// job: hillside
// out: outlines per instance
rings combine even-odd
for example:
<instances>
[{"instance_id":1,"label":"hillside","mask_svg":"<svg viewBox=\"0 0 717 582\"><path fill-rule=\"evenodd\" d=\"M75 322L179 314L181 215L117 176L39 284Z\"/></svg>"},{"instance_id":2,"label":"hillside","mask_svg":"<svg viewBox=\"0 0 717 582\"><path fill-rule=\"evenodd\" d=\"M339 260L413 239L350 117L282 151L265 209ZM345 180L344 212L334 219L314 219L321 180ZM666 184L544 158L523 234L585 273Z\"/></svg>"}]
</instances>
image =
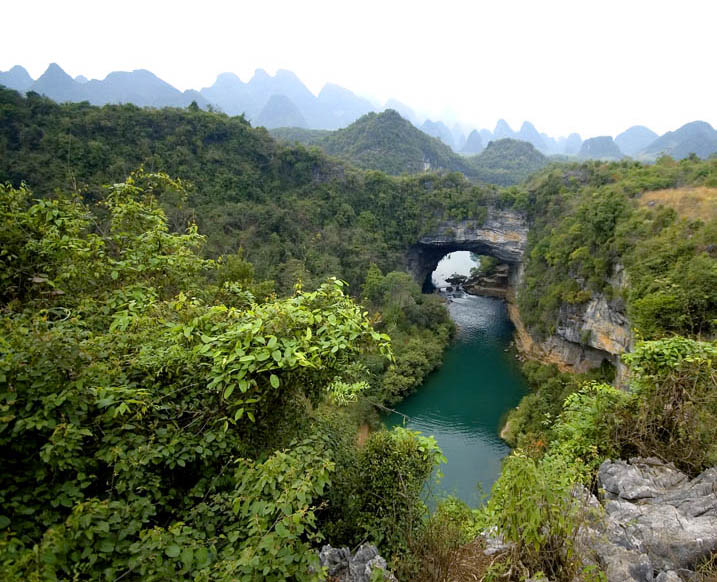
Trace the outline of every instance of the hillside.
<instances>
[{"instance_id":1,"label":"hillside","mask_svg":"<svg viewBox=\"0 0 717 582\"><path fill-rule=\"evenodd\" d=\"M717 131L708 123L701 121L695 121L684 125L675 131L668 132L654 141L650 145L643 149L637 154L637 158L648 159L655 159L662 155L668 155L676 159L683 159L694 153L699 157L706 158L717 152Z\"/></svg>"},{"instance_id":2,"label":"hillside","mask_svg":"<svg viewBox=\"0 0 717 582\"><path fill-rule=\"evenodd\" d=\"M192 109L141 109L131 105L94 107L86 104L57 104L33 94L23 97L11 90L0 90L4 121L0 126L0 181L18 185L24 181L40 195L48 195L58 188L81 191L88 200L99 200L105 195L101 185L121 181L137 167L158 168L193 184L188 200L172 210L174 218L193 215L208 238L208 249L214 255L243 249L262 279L273 279L280 289L290 289L295 275L300 272L306 286L330 273L359 286L371 261L387 272L397 267L404 248L435 223L437 207L469 216L481 211L471 197L477 192L491 192L490 188L471 185L463 176L423 174L400 179L363 172L313 149L278 143L262 128L253 128L244 118ZM411 163L422 173L424 158L448 169L465 170L465 162L440 142L423 134L395 112L366 115L363 122L321 138L323 148L328 141L336 153L351 143L354 148L345 152L366 163L389 164L398 173ZM382 212L383 207L406 207L406 213ZM372 245L358 244L368 231L374 239ZM445 199L434 197L445 192Z\"/></svg>"},{"instance_id":3,"label":"hillside","mask_svg":"<svg viewBox=\"0 0 717 582\"><path fill-rule=\"evenodd\" d=\"M271 131L272 135L281 140L319 146L328 154L342 158L361 168L383 171L393 175L422 173L428 170L438 170L457 171L472 175L471 167L459 156L437 138L433 138L418 129L394 110L389 109L381 113L368 113L346 128L330 132L321 132L291 128L282 128Z\"/></svg>"},{"instance_id":4,"label":"hillside","mask_svg":"<svg viewBox=\"0 0 717 582\"><path fill-rule=\"evenodd\" d=\"M625 157L614 141L611 136L600 136L587 139L583 142L577 156L584 159L617 160Z\"/></svg>"},{"instance_id":5,"label":"hillside","mask_svg":"<svg viewBox=\"0 0 717 582\"><path fill-rule=\"evenodd\" d=\"M332 130L325 130L309 129L298 127L279 127L277 128L269 129L269 134L277 140L291 144L296 143L304 145L319 145L322 139L331 134Z\"/></svg>"},{"instance_id":6,"label":"hillside","mask_svg":"<svg viewBox=\"0 0 717 582\"><path fill-rule=\"evenodd\" d=\"M532 144L522 141L507 138L490 142L481 154L467 159L473 174L477 179L483 182L504 186L518 184L548 164L548 158L535 149Z\"/></svg>"},{"instance_id":7,"label":"hillside","mask_svg":"<svg viewBox=\"0 0 717 582\"><path fill-rule=\"evenodd\" d=\"M466 154L477 154L481 153L484 148L484 145L480 134L477 130L473 130L469 135L461 151Z\"/></svg>"}]
</instances>

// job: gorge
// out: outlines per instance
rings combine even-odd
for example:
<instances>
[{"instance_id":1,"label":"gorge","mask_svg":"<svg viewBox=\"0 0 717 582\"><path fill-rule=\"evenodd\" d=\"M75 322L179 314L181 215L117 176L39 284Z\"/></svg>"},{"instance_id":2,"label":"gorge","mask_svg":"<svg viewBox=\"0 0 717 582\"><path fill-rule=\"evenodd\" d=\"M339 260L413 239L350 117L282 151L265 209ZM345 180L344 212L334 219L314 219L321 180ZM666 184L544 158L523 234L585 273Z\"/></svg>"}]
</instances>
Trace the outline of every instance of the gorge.
<instances>
[{"instance_id":1,"label":"gorge","mask_svg":"<svg viewBox=\"0 0 717 582\"><path fill-rule=\"evenodd\" d=\"M555 332L543 338L532 336L522 321L516 303L516 297L522 283L524 256L528 242L529 226L525 217L517 211L500 209L488 206L485 220L444 221L431 232L423 236L407 250L405 257L406 268L424 289L442 257L456 251L467 251L492 257L509 266L509 284L506 295L508 314L516 330L516 344L519 351L527 357L556 365L561 369L582 372L600 366L605 359L618 369L618 381L623 382L624 367L620 364L619 355L630 349L632 338L623 302L618 299L610 300L602 294L598 294L585 304L577 305L566 304L561 308ZM624 269L619 265L610 281L617 289L624 284Z\"/></svg>"}]
</instances>

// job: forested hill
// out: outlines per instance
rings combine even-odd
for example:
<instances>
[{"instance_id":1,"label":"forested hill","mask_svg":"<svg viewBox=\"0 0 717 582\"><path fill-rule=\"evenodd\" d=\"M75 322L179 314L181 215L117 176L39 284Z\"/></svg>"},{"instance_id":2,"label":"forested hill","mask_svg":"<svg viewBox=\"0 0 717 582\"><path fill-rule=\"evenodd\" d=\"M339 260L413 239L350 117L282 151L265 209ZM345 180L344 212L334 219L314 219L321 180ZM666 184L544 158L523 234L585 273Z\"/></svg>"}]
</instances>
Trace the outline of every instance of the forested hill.
<instances>
[{"instance_id":1,"label":"forested hill","mask_svg":"<svg viewBox=\"0 0 717 582\"><path fill-rule=\"evenodd\" d=\"M289 291L298 277L310 287L328 275L341 277L358 289L371 262L386 272L398 267L403 250L442 217L462 218L479 215L483 198L498 195L495 188L470 184L461 174L427 174L401 178L356 169L313 149L277 143L263 128L253 128L243 119L196 108L151 110L130 105L97 107L81 103L60 105L32 93L25 97L6 89L0 93L0 181L19 185L23 180L39 195L48 195L57 190L81 192L90 201L104 198L103 184L118 183L142 164L147 171L160 170L191 184L189 198L184 202L164 200L172 224L177 228L193 215L208 240L208 254L215 256L241 249L255 266L258 278L275 280L278 290Z\"/></svg>"},{"instance_id":2,"label":"forested hill","mask_svg":"<svg viewBox=\"0 0 717 582\"><path fill-rule=\"evenodd\" d=\"M514 185L524 181L536 172L548 165L549 161L547 157L542 154L531 144L527 142L509 138L490 142L484 151L479 155L468 159L471 169L471 174L483 182L505 186Z\"/></svg>"},{"instance_id":3,"label":"forested hill","mask_svg":"<svg viewBox=\"0 0 717 582\"><path fill-rule=\"evenodd\" d=\"M328 153L348 160L358 167L382 171L394 175L420 173L428 169L458 171L470 176L474 173L463 157L456 154L447 145L418 129L396 111L389 109L381 113L368 113L344 129L322 134L309 130L294 130L285 128L271 131L279 139L293 140L318 146Z\"/></svg>"}]
</instances>

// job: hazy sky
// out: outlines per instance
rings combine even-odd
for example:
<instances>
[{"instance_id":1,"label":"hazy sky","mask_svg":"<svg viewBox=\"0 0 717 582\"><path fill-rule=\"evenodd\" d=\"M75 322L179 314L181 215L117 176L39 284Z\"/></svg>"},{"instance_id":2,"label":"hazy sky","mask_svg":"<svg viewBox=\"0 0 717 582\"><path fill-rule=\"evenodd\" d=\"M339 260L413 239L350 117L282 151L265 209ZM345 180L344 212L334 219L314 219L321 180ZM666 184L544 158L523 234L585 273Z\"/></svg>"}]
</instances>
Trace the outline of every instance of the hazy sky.
<instances>
[{"instance_id":1,"label":"hazy sky","mask_svg":"<svg viewBox=\"0 0 717 582\"><path fill-rule=\"evenodd\" d=\"M210 86L219 72L233 71L247 82L256 68L263 68L272 74L280 67L294 71L315 94L325 82L333 82L381 102L393 97L428 115L450 121L450 115L471 126L492 128L501 116L515 129L527 118L540 130L557 136L578 130L584 137L605 134L615 135L631 125L644 123L660 134L698 118L717 126L717 3L712 0L623 0L619 1L495 0L407 2L364 0L360 2L294 0L245 2L124 0L120 2L36 1L6 3L2 9L3 28L0 37L0 71L21 63L35 79L54 60L70 74L100 79L113 70L148 69L180 89Z\"/></svg>"}]
</instances>

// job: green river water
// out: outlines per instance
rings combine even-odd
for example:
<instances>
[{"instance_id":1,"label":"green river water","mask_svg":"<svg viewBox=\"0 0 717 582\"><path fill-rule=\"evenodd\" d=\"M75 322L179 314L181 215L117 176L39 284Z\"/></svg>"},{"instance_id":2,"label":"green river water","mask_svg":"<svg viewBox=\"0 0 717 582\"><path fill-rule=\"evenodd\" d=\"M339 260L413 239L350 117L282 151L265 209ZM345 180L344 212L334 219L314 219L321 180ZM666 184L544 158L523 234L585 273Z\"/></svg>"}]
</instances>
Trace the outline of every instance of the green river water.
<instances>
[{"instance_id":1,"label":"green river water","mask_svg":"<svg viewBox=\"0 0 717 582\"><path fill-rule=\"evenodd\" d=\"M487 493L500 472L501 461L511 450L498 436L501 421L509 409L515 407L527 390L527 385L511 352L507 351L512 338L513 326L508 318L504 302L498 299L460 294L450 298L448 308L458 328L456 340L445 352L443 365L428 377L423 386L396 407L407 419L396 413L385 416L384 421L388 427L404 424L409 428L435 437L448 462L440 466L443 478L429 488L434 495L454 494L472 506L480 505L482 491ZM434 273L432 282L439 287L445 286L445 278L453 273L468 274L471 267L476 265L476 257L467 252L454 252L444 258ZM436 499L428 499L431 506Z\"/></svg>"}]
</instances>

